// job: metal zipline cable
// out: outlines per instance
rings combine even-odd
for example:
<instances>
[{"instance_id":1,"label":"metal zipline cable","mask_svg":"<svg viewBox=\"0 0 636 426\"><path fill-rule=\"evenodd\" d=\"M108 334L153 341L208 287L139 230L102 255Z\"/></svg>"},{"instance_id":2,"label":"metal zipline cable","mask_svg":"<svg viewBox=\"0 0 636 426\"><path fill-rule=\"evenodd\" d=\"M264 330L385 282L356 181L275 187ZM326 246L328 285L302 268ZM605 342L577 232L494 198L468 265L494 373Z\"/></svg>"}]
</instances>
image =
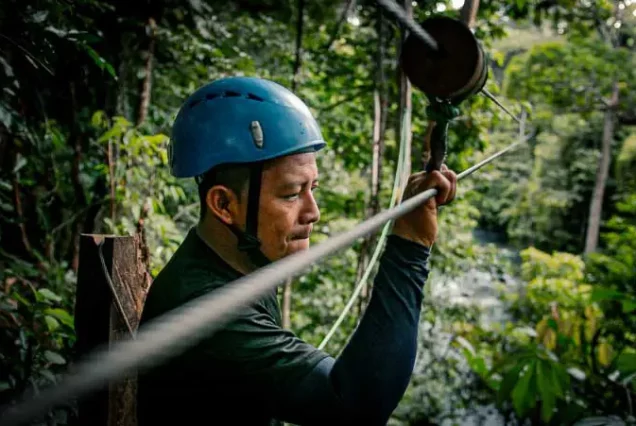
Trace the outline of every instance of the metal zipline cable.
<instances>
[{"instance_id":1,"label":"metal zipline cable","mask_svg":"<svg viewBox=\"0 0 636 426\"><path fill-rule=\"evenodd\" d=\"M362 289L369 278L373 267L378 259L392 222L387 222L384 227L371 259L363 275L355 287L353 292L339 316L317 348L323 350L330 339L331 339L346 317L359 296ZM421 41L434 50L438 50L438 45L426 31L410 17L406 13L396 2L388 0L378 0L378 3L391 13L412 32L418 35ZM482 88L480 92L486 97L492 101L502 110L520 125L521 136L525 130L525 112L522 118L519 118L510 111L492 94L486 88ZM400 150L398 164L401 165L406 134L404 132L407 109L405 109L403 117L403 131L400 137ZM389 209L395 205L395 198L398 181L398 177L403 178L397 171ZM501 155L517 146L520 141L511 145L506 149L500 152ZM472 168L465 171L466 175L470 174L476 170ZM404 185L401 189L400 194L403 193ZM411 111L408 109L409 119Z\"/></svg>"},{"instance_id":2,"label":"metal zipline cable","mask_svg":"<svg viewBox=\"0 0 636 426\"><path fill-rule=\"evenodd\" d=\"M103 345L85 357L56 386L45 389L30 399L26 399L7 410L2 418L2 426L17 426L38 417L54 406L61 404L73 398L99 389L127 374L145 370L181 353L235 318L242 308L280 286L289 278L297 276L314 264L374 232L387 223L413 210L437 194L437 189L430 189L404 201L396 207L383 211L359 224L351 230L335 236L305 251L293 254L220 288L216 291L202 296L153 320L138 330L135 340L124 340L111 345ZM396 5L385 0L377 0L432 48L437 48L437 43ZM457 175L459 181L529 139L522 136L517 142Z\"/></svg>"},{"instance_id":3,"label":"metal zipline cable","mask_svg":"<svg viewBox=\"0 0 636 426\"><path fill-rule=\"evenodd\" d=\"M381 212L351 229L305 251L293 254L220 288L216 291L202 296L152 321L138 330L135 340L124 340L111 345L102 346L77 364L74 371L61 380L58 385L44 390L40 394L9 409L2 421L2 426L16 426L38 417L54 406L103 387L109 382L132 372L145 370L181 353L235 318L241 309L284 283L287 278L297 276L326 257L349 246L358 239L367 236L385 224L413 210L437 194L437 189L429 189L404 201L396 207ZM459 174L458 181L466 177L527 140L524 138Z\"/></svg>"},{"instance_id":4,"label":"metal zipline cable","mask_svg":"<svg viewBox=\"0 0 636 426\"><path fill-rule=\"evenodd\" d=\"M402 24L407 27L410 31L418 36L423 43L433 51L437 51L439 48L437 41L433 39L431 35L427 32L411 17L409 17L403 8L399 6L395 0L377 0L380 5L385 8L385 10L389 12Z\"/></svg>"}]
</instances>

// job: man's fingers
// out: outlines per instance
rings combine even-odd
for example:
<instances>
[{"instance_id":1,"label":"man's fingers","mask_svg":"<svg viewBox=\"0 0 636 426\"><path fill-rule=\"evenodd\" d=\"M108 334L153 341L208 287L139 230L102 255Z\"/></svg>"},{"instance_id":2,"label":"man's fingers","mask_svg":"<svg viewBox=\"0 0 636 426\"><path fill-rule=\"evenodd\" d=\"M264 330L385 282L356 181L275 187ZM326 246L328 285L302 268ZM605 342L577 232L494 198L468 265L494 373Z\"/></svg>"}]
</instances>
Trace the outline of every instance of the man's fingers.
<instances>
[{"instance_id":1,"label":"man's fingers","mask_svg":"<svg viewBox=\"0 0 636 426\"><path fill-rule=\"evenodd\" d=\"M451 185L451 189L449 193L449 197L446 199L445 203L449 203L453 201L454 200L456 196L457 184L457 177L456 173L448 169L444 170L443 169L443 174L450 183Z\"/></svg>"},{"instance_id":2,"label":"man's fingers","mask_svg":"<svg viewBox=\"0 0 636 426\"><path fill-rule=\"evenodd\" d=\"M429 173L422 185L421 191L431 188L436 188L438 192L435 198L438 205L444 204L448 198L450 194L451 189L451 182L439 171L436 170Z\"/></svg>"},{"instance_id":3,"label":"man's fingers","mask_svg":"<svg viewBox=\"0 0 636 426\"><path fill-rule=\"evenodd\" d=\"M406 198L422 192L431 188L436 188L438 192L435 199L438 205L447 204L454 200L456 194L457 178L456 174L452 171L444 164L439 171L433 171L429 173L423 172L414 173L409 178L407 189L405 194Z\"/></svg>"}]
</instances>

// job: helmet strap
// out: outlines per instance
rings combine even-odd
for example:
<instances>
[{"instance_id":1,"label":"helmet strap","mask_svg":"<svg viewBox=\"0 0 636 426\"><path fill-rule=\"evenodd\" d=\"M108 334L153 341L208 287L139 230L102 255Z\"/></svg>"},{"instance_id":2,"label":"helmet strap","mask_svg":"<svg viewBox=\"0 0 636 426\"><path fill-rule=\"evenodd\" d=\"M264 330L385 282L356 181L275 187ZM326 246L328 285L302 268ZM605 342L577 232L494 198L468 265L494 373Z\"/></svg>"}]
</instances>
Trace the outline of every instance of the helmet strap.
<instances>
[{"instance_id":1,"label":"helmet strap","mask_svg":"<svg viewBox=\"0 0 636 426\"><path fill-rule=\"evenodd\" d=\"M238 240L238 250L246 252L255 266L260 267L267 265L271 262L260 249L261 243L257 236L258 220L258 215L262 178L263 162L257 162L250 166L250 175L248 193L246 223L245 232L234 225L229 225L230 230L234 233Z\"/></svg>"}]
</instances>

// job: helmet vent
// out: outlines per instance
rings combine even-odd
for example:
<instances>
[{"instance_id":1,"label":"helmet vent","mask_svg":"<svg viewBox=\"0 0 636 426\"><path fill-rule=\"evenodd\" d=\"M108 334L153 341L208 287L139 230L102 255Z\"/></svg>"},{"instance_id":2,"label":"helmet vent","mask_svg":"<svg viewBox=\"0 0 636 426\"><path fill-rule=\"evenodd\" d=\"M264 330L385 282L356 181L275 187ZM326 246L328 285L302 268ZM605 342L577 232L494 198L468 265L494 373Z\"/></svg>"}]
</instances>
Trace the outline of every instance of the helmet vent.
<instances>
[{"instance_id":1,"label":"helmet vent","mask_svg":"<svg viewBox=\"0 0 636 426\"><path fill-rule=\"evenodd\" d=\"M197 99L190 102L189 107L191 109L195 107L197 105L202 102L202 99Z\"/></svg>"},{"instance_id":2,"label":"helmet vent","mask_svg":"<svg viewBox=\"0 0 636 426\"><path fill-rule=\"evenodd\" d=\"M251 93L248 93L247 96L248 99L255 100L260 102L264 102L264 99L258 96Z\"/></svg>"},{"instance_id":3,"label":"helmet vent","mask_svg":"<svg viewBox=\"0 0 636 426\"><path fill-rule=\"evenodd\" d=\"M211 100L219 96L217 95L219 94L213 93L209 94L206 95L206 100Z\"/></svg>"},{"instance_id":4,"label":"helmet vent","mask_svg":"<svg viewBox=\"0 0 636 426\"><path fill-rule=\"evenodd\" d=\"M240 97L241 95L240 93L233 91L227 91L225 92L224 93L224 97Z\"/></svg>"}]
</instances>

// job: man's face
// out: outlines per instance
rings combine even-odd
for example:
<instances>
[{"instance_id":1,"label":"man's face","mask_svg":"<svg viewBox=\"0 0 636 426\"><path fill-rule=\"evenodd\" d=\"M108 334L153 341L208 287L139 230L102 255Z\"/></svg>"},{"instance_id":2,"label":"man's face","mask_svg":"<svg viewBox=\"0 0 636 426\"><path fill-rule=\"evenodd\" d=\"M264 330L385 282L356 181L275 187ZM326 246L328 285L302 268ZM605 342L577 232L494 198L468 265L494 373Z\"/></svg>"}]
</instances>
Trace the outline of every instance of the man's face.
<instances>
[{"instance_id":1,"label":"man's face","mask_svg":"<svg viewBox=\"0 0 636 426\"><path fill-rule=\"evenodd\" d=\"M314 153L304 153L280 158L267 162L263 170L258 219L258 236L262 243L261 249L268 258L273 261L309 247L309 237L312 231L313 224L319 220L320 213L312 192L318 184L318 172ZM246 217L246 203L242 203L241 217Z\"/></svg>"}]
</instances>

